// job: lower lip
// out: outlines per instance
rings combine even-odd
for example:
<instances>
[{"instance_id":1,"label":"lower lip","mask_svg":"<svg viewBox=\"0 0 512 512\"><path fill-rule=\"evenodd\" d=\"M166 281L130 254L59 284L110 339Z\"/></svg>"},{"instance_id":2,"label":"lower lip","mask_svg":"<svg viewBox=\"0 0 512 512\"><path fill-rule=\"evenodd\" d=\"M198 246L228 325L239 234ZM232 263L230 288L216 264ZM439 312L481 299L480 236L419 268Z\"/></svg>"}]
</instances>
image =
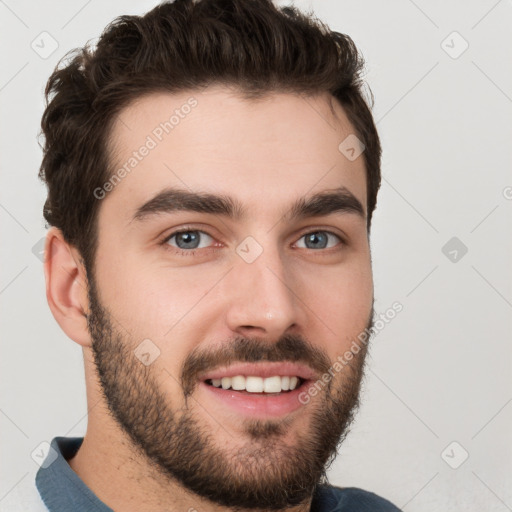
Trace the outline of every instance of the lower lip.
<instances>
[{"instance_id":1,"label":"lower lip","mask_svg":"<svg viewBox=\"0 0 512 512\"><path fill-rule=\"evenodd\" d=\"M226 390L201 382L200 387L205 389L208 394L218 400L230 407L247 416L254 417L280 417L292 413L305 405L299 400L299 396L306 391L311 382L306 380L300 387L292 391L282 393L278 395L266 394L252 394L245 392L238 392L231 389Z\"/></svg>"}]
</instances>

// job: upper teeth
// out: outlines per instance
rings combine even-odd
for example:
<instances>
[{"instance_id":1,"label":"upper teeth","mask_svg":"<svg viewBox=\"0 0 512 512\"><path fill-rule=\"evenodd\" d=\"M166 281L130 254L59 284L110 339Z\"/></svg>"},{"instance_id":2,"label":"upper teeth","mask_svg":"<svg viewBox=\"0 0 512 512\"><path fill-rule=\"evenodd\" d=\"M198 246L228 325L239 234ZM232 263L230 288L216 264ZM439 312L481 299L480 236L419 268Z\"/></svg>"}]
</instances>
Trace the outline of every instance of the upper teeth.
<instances>
[{"instance_id":1,"label":"upper teeth","mask_svg":"<svg viewBox=\"0 0 512 512\"><path fill-rule=\"evenodd\" d=\"M220 379L211 379L212 385L216 387L222 387L223 389L244 390L250 392L259 393L263 392L270 393L277 393L283 391L293 390L298 386L299 378L295 376L275 376L264 378L256 376L240 376L228 377L224 377Z\"/></svg>"}]
</instances>

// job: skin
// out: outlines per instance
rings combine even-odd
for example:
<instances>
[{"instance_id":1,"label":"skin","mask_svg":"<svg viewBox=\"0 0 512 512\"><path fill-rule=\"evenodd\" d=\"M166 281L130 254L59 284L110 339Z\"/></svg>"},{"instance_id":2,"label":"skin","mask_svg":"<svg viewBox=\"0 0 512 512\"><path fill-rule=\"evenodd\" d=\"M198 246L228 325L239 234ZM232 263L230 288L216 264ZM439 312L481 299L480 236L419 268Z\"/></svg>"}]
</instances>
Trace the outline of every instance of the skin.
<instances>
[{"instance_id":1,"label":"skin","mask_svg":"<svg viewBox=\"0 0 512 512\"><path fill-rule=\"evenodd\" d=\"M212 403L201 387L194 386L188 401L181 386L182 368L192 352L219 351L239 338L261 342L267 349L288 334L307 341L331 363L348 349L352 341L368 326L373 306L373 284L366 218L350 212L292 221L283 216L297 198L345 186L362 204L366 213L366 177L363 157L350 161L337 148L353 130L341 106L333 101L336 116L330 110L331 97L327 94L304 97L276 92L257 101L243 99L224 87L212 86L204 90L175 94L152 94L124 108L113 127L111 137L112 160L121 167L159 124L193 95L199 103L101 202L98 220L98 248L95 261L96 298L107 312L109 332L104 324L99 336L110 334L131 353L143 339L151 339L161 352L149 367L133 366L136 376L146 375L165 400L165 407L179 419L186 411L202 431L210 435L211 448L233 463L225 469L248 479L250 475L233 455L247 452L253 446L247 419L227 407ZM227 506L209 501L174 480L145 456L112 414L97 373L91 328L91 302L86 271L75 248L65 242L59 230L52 227L47 235L45 268L47 296L52 313L66 334L83 348L89 415L84 443L69 465L101 500L117 511L229 510ZM203 213L177 212L150 217L146 222L131 221L137 207L168 186L234 196L250 213L242 222ZM353 371L336 372L330 387L319 392L307 405L277 421L272 451L264 454L277 467L287 468L279 454L299 448L305 432L311 435L329 397L342 397ZM159 241L184 226L210 234L193 255L179 256L175 240L160 246ZM248 265L234 250L248 236L252 236L264 250L256 260ZM346 244L331 235L328 249L308 249L304 242L307 233L328 231L345 238ZM308 511L312 500L306 499L288 511ZM352 361L354 369L362 368L364 351ZM331 442L335 445L342 432L336 432Z\"/></svg>"}]
</instances>

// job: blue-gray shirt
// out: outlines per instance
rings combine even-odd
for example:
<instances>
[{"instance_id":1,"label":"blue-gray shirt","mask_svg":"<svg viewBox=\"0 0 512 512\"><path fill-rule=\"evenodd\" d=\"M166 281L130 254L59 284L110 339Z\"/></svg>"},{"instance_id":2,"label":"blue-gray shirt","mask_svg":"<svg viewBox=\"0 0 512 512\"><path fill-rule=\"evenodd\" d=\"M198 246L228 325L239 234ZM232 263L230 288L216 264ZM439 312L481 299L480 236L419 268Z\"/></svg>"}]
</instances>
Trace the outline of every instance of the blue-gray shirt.
<instances>
[{"instance_id":1,"label":"blue-gray shirt","mask_svg":"<svg viewBox=\"0 0 512 512\"><path fill-rule=\"evenodd\" d=\"M36 485L43 501L50 512L112 512L112 509L99 500L70 467L67 460L73 457L82 443L83 437L68 438L64 437L55 437L51 443L51 450L36 476ZM387 500L373 493L357 488L341 488L328 485L319 485L314 495L311 507L311 512L400 512L400 510Z\"/></svg>"}]
</instances>

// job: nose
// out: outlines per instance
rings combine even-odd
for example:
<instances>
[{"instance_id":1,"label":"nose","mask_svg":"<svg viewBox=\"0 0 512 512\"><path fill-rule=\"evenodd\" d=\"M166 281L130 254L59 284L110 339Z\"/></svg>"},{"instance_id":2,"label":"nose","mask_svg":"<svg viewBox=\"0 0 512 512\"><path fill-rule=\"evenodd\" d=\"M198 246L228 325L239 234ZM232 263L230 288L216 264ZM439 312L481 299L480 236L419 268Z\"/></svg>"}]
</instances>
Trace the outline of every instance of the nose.
<instances>
[{"instance_id":1,"label":"nose","mask_svg":"<svg viewBox=\"0 0 512 512\"><path fill-rule=\"evenodd\" d=\"M229 274L229 283L224 283L230 288L226 296L230 298L227 314L227 322L230 330L240 335L250 337L262 337L276 341L298 322L298 306L300 302L292 289L291 272L287 272L277 249L271 250L266 248L252 264L237 256L235 267Z\"/></svg>"}]
</instances>

